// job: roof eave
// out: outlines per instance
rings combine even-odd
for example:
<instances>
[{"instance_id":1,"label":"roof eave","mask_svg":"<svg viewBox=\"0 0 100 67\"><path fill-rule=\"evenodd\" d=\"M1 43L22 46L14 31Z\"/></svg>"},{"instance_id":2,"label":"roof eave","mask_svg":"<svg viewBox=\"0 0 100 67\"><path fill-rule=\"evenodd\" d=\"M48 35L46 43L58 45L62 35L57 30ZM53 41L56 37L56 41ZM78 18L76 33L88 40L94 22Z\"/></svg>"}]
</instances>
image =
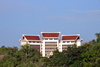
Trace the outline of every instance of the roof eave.
<instances>
[{"instance_id":1,"label":"roof eave","mask_svg":"<svg viewBox=\"0 0 100 67\"><path fill-rule=\"evenodd\" d=\"M64 41L76 41L74 40L61 40Z\"/></svg>"},{"instance_id":2,"label":"roof eave","mask_svg":"<svg viewBox=\"0 0 100 67\"><path fill-rule=\"evenodd\" d=\"M43 41L41 40L27 40L30 41Z\"/></svg>"}]
</instances>

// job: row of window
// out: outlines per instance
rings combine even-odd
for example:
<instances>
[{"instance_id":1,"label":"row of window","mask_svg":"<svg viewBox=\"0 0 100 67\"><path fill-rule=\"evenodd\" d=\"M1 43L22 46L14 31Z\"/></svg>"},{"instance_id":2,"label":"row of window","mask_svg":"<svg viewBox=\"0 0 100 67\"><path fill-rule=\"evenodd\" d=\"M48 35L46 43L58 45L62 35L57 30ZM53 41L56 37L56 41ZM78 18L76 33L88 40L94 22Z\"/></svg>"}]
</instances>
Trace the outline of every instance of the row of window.
<instances>
[{"instance_id":1,"label":"row of window","mask_svg":"<svg viewBox=\"0 0 100 67\"><path fill-rule=\"evenodd\" d=\"M75 41L63 41L63 43L75 43ZM39 41L29 41L29 43L42 43ZM58 43L56 42L44 42L47 43Z\"/></svg>"},{"instance_id":2,"label":"row of window","mask_svg":"<svg viewBox=\"0 0 100 67\"><path fill-rule=\"evenodd\" d=\"M29 43L41 43L41 41L29 41ZM56 42L44 42L47 43L58 43Z\"/></svg>"},{"instance_id":3,"label":"row of window","mask_svg":"<svg viewBox=\"0 0 100 67\"><path fill-rule=\"evenodd\" d=\"M68 49L66 48L61 48L64 49Z\"/></svg>"},{"instance_id":4,"label":"row of window","mask_svg":"<svg viewBox=\"0 0 100 67\"><path fill-rule=\"evenodd\" d=\"M44 42L47 43L58 43L56 42Z\"/></svg>"},{"instance_id":5,"label":"row of window","mask_svg":"<svg viewBox=\"0 0 100 67\"><path fill-rule=\"evenodd\" d=\"M75 43L75 41L63 41L63 43Z\"/></svg>"},{"instance_id":6,"label":"row of window","mask_svg":"<svg viewBox=\"0 0 100 67\"><path fill-rule=\"evenodd\" d=\"M56 45L44 45L47 46L58 46Z\"/></svg>"},{"instance_id":7,"label":"row of window","mask_svg":"<svg viewBox=\"0 0 100 67\"><path fill-rule=\"evenodd\" d=\"M47 49L57 49L55 48L44 48Z\"/></svg>"},{"instance_id":8,"label":"row of window","mask_svg":"<svg viewBox=\"0 0 100 67\"><path fill-rule=\"evenodd\" d=\"M29 41L29 43L42 43L39 41Z\"/></svg>"},{"instance_id":9,"label":"row of window","mask_svg":"<svg viewBox=\"0 0 100 67\"><path fill-rule=\"evenodd\" d=\"M47 52L52 52L50 51L44 51Z\"/></svg>"}]
</instances>

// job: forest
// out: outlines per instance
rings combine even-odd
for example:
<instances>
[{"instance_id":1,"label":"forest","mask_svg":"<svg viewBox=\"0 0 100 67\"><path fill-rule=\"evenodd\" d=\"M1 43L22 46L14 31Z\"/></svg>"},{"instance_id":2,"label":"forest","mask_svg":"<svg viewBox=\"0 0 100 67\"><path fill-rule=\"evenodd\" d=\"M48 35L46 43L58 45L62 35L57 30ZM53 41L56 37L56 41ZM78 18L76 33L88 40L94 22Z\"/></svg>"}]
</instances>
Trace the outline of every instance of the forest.
<instances>
[{"instance_id":1,"label":"forest","mask_svg":"<svg viewBox=\"0 0 100 67\"><path fill-rule=\"evenodd\" d=\"M18 47L6 47L4 46L0 47L0 67L100 67L100 33L96 33L95 36L96 34L96 39L90 41L81 45L82 46L77 47L75 44L71 47L69 47L65 50L61 52L60 53L57 49L54 51L52 56L49 57L51 58L43 57L41 55L41 53L36 50L32 48L27 44L23 46L21 46L21 49L18 49Z\"/></svg>"}]
</instances>

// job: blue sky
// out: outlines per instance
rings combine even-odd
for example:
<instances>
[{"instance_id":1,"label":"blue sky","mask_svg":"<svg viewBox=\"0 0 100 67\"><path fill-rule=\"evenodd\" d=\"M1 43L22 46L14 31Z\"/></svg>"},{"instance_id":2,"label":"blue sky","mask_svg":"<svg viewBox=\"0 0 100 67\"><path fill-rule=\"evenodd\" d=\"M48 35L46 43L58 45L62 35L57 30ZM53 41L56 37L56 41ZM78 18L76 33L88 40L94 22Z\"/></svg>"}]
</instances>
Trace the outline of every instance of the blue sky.
<instances>
[{"instance_id":1,"label":"blue sky","mask_svg":"<svg viewBox=\"0 0 100 67\"><path fill-rule=\"evenodd\" d=\"M21 39L22 35L23 34L40 35L40 32L61 32L62 35L76 34L80 34L81 38L83 39L83 43L91 40L96 38L94 34L96 33L100 33L100 0L0 0L0 46L4 45L8 47L8 46L12 47L15 46L20 47L20 44L19 39Z\"/></svg>"}]
</instances>

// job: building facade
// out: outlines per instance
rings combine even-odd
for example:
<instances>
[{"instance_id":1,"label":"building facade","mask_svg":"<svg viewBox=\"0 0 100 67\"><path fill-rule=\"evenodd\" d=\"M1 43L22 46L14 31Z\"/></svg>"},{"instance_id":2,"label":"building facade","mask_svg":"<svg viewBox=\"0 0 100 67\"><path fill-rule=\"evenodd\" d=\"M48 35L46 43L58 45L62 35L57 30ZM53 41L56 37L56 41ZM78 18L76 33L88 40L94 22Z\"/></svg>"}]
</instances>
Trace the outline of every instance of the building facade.
<instances>
[{"instance_id":1,"label":"building facade","mask_svg":"<svg viewBox=\"0 0 100 67\"><path fill-rule=\"evenodd\" d=\"M53 54L53 51L57 49L61 52L62 52L62 51L67 49L67 47L71 47L73 44L77 44L75 45L80 46L82 41L82 39L80 39L80 35L79 34L75 35L64 35L60 36L60 32L41 32L41 37L43 38L40 38L40 35L23 35L21 39L20 38L21 45L29 44L32 48L37 49L40 53L41 51L42 56L44 57L48 57Z\"/></svg>"}]
</instances>

